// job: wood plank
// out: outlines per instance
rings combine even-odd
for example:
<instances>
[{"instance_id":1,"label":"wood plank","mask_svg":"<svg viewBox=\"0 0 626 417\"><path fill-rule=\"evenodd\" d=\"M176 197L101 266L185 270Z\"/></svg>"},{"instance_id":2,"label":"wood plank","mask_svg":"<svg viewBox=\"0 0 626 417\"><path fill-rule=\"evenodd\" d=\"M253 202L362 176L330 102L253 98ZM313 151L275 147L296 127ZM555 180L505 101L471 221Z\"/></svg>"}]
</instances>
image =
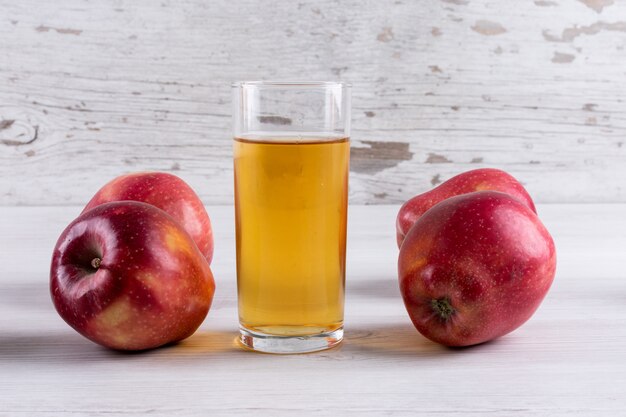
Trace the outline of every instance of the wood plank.
<instances>
[{"instance_id":1,"label":"wood plank","mask_svg":"<svg viewBox=\"0 0 626 417\"><path fill-rule=\"evenodd\" d=\"M204 2L199 0L90 2L86 0L68 0L61 4L0 0L0 205L46 205L83 204L106 181L124 172L143 170L169 171L182 175L208 204L232 204L229 82L238 79L342 79L354 83L351 202L370 204L398 203L463 170L484 166L501 167L521 179L538 202L626 202L626 189L622 183L626 173L626 104L622 96L626 64L626 2L567 0L517 2L514 7L503 1L428 0L417 3L387 0L334 2L330 0L289 2L274 8L253 0Z\"/></svg>"},{"instance_id":2,"label":"wood plank","mask_svg":"<svg viewBox=\"0 0 626 417\"><path fill-rule=\"evenodd\" d=\"M345 343L337 349L309 355L281 356L246 353L235 346L237 319L232 207L207 207L214 223L217 245L213 267L218 285L215 302L206 322L196 334L179 345L140 354L118 354L99 347L78 336L54 312L47 289L49 255L61 229L80 211L80 207L0 207L0 416L33 415L67 416L73 414L89 416L150 414L159 416L256 415L288 416L297 415L407 416L411 415L586 416L619 415L626 407L622 389L626 384L626 309L624 302L626 282L622 259L626 240L625 205L539 205L539 211L557 244L559 263L554 286L541 308L527 324L500 340L469 349L445 349L426 340L414 330L404 309L396 284L396 252L393 225L398 206L350 206Z\"/></svg>"}]
</instances>

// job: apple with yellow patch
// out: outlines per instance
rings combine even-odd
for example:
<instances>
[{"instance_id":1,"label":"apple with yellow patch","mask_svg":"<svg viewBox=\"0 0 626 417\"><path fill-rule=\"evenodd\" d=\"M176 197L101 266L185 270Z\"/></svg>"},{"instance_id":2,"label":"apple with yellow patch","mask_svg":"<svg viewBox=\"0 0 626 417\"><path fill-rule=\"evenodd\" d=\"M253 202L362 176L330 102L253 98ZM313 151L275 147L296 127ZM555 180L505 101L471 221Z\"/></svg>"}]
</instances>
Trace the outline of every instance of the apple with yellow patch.
<instances>
[{"instance_id":1,"label":"apple with yellow patch","mask_svg":"<svg viewBox=\"0 0 626 417\"><path fill-rule=\"evenodd\" d=\"M408 313L417 330L431 340L449 346L467 346L482 343L504 335L518 328L532 316L546 295L553 281L556 268L556 250L552 237L533 211L519 200L508 194L492 191L479 191L449 198L436 204L422 215L408 233L400 249L398 264L400 290Z\"/></svg>"},{"instance_id":2,"label":"apple with yellow patch","mask_svg":"<svg viewBox=\"0 0 626 417\"><path fill-rule=\"evenodd\" d=\"M505 193L515 198L536 214L536 210L532 199L521 183L509 174L501 170L490 168L481 168L458 174L431 190L416 196L404 203L398 213L396 221L396 234L398 247L400 248L405 237L421 216L438 203L452 197L479 191L496 191Z\"/></svg>"},{"instance_id":3,"label":"apple with yellow patch","mask_svg":"<svg viewBox=\"0 0 626 417\"><path fill-rule=\"evenodd\" d=\"M83 213L65 229L58 240L53 253L50 277L50 287L53 303L60 316L79 333L100 345L119 350L143 350L182 340L193 334L204 320L210 308L215 289L214 279L207 261L185 229L166 212L149 204L131 201L105 203Z\"/></svg>"},{"instance_id":4,"label":"apple with yellow patch","mask_svg":"<svg viewBox=\"0 0 626 417\"><path fill-rule=\"evenodd\" d=\"M214 245L211 222L202 202L190 186L180 178L172 174L161 172L137 172L119 176L105 184L92 198L83 210L85 212L104 203L129 200L147 203L162 209L180 223L189 234L209 263L211 263L214 249Z\"/></svg>"}]
</instances>

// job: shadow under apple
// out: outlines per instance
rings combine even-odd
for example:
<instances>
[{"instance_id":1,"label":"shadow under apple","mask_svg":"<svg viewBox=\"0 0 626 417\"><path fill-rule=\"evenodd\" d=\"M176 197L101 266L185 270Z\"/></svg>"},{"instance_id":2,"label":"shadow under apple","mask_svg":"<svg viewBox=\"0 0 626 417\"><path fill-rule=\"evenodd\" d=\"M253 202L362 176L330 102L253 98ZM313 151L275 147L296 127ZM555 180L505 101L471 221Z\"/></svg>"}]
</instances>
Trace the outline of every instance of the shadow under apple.
<instances>
[{"instance_id":1,"label":"shadow under apple","mask_svg":"<svg viewBox=\"0 0 626 417\"><path fill-rule=\"evenodd\" d=\"M406 358L427 358L448 356L471 351L478 351L497 342L498 340L468 347L447 347L431 341L420 334L410 323L400 324L379 324L369 327L362 325L355 328L347 328L342 352L362 356Z\"/></svg>"}]
</instances>

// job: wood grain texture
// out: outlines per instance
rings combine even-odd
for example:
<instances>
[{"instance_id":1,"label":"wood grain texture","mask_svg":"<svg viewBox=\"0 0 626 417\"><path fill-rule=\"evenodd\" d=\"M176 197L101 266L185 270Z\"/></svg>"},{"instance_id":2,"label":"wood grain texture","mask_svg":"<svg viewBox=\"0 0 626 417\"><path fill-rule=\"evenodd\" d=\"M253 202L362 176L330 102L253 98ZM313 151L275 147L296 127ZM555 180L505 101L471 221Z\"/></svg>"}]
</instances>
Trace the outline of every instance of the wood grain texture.
<instances>
[{"instance_id":1,"label":"wood grain texture","mask_svg":"<svg viewBox=\"0 0 626 417\"><path fill-rule=\"evenodd\" d=\"M232 415L251 416L378 416L407 416L426 415L449 416L620 416L626 408L624 389L626 382L626 278L623 265L623 251L626 246L626 205L539 205L539 212L555 239L559 260L554 286L535 316L520 329L494 342L467 349L446 349L426 340L414 330L403 307L396 281L397 252L393 227L397 206L351 206L349 219L346 314L346 341L339 348L315 354L280 356L244 352L234 344L237 328L233 209L227 206L209 207L215 227L216 249L213 267L217 282L214 306L199 332L179 345L139 354L116 354L92 344L71 330L55 313L48 294L48 261L56 238L67 223L80 212L80 207L0 207L0 416L35 415L58 416L114 416L129 415L182 416Z\"/></svg>"},{"instance_id":2,"label":"wood grain texture","mask_svg":"<svg viewBox=\"0 0 626 417\"><path fill-rule=\"evenodd\" d=\"M626 137L626 107L623 81L626 74L626 2L595 0L505 1L439 0L412 1L372 0L282 2L279 7L254 0L227 1L69 0L58 3L32 0L0 0L0 205L40 205L83 204L101 184L121 173L139 170L157 170L177 172L195 188L207 204L231 204L232 196L229 83L238 79L342 79L354 83L351 202L368 204L401 202L463 170L484 166L501 167L521 179L538 202L626 202Z\"/></svg>"}]
</instances>

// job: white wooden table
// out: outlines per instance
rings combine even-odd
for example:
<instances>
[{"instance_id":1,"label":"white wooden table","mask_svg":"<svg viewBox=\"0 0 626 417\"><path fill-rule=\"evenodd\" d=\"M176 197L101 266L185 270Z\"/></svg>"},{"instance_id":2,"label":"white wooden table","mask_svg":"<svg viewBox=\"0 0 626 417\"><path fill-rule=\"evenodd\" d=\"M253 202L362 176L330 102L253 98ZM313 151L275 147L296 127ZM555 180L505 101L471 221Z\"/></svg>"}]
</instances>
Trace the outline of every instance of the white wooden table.
<instances>
[{"instance_id":1,"label":"white wooden table","mask_svg":"<svg viewBox=\"0 0 626 417\"><path fill-rule=\"evenodd\" d=\"M404 309L396 283L397 251L394 240L394 222L397 206L350 206L345 343L334 350L304 355L281 356L244 352L234 342L237 332L236 295L232 207L208 207L215 227L217 245L213 267L218 287L213 307L200 331L180 345L138 354L123 354L106 350L82 338L64 323L54 311L48 294L48 271L51 251L59 233L81 209L77 207L0 207L0 416L135 415L192 416L237 415L299 416L304 415L382 415L493 416L624 415L626 405L626 205L551 205L538 207L541 215L557 242L558 270L553 288L535 316L521 328L498 341L467 349L448 349L430 342L415 332Z\"/></svg>"}]
</instances>

